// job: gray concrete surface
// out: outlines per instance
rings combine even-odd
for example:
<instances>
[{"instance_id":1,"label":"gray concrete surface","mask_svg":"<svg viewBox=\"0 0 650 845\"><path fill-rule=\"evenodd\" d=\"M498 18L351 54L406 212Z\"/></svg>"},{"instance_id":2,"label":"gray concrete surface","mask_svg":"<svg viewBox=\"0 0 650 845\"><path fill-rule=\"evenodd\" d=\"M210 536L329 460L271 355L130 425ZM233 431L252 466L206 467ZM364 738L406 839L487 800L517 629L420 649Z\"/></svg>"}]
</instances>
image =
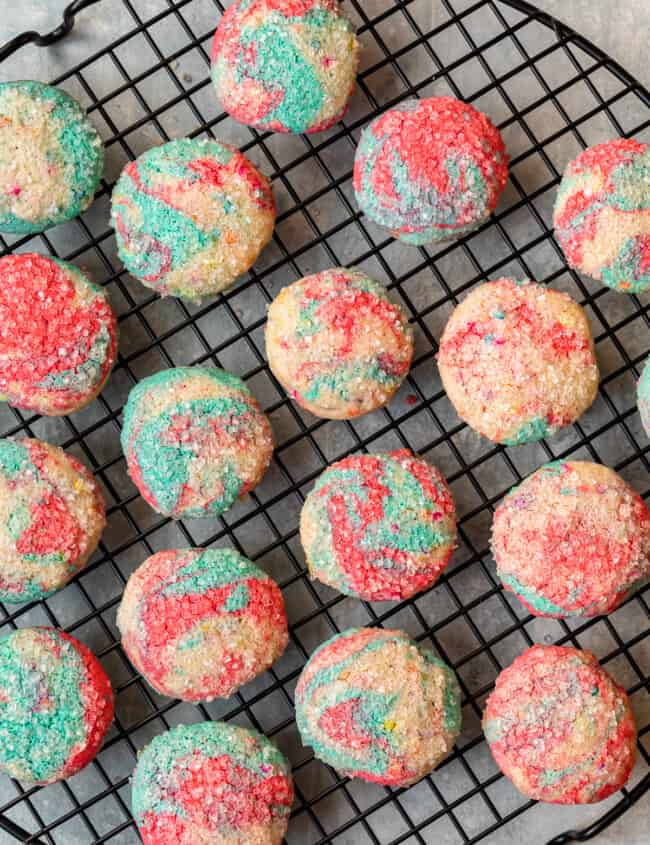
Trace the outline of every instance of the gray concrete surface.
<instances>
[{"instance_id":1,"label":"gray concrete surface","mask_svg":"<svg viewBox=\"0 0 650 845\"><path fill-rule=\"evenodd\" d=\"M606 50L645 83L650 84L647 59L649 0L545 0L537 5L554 13ZM106 43L133 28L134 22L120 0L102 0L98 8L81 15L75 33L63 44L47 51L28 47L0 68L0 80L27 77L49 80ZM587 824L615 802L615 798L598 807L558 808L539 806L484 841L490 845L538 844L568 828ZM0 42L25 28L47 29L55 23L66 0L0 0ZM116 68L106 61L85 74L99 96L107 96L106 111L119 130L134 125L143 114L131 95L110 96L123 82ZM598 845L641 845L648 841L648 797L594 842ZM144 343L131 322L122 325L121 350L133 356L138 377L161 367L160 359L136 353ZM62 624L70 624L88 611L74 585L49 600ZM143 40L119 48L117 56L131 75L144 71L156 60ZM58 786L38 792L33 802L47 823L69 808L69 800ZM473 239L470 246L484 267L495 263L503 254L503 244L493 230ZM165 346L176 364L189 363L202 352L189 333L172 334ZM185 7L186 18L196 33L208 32L214 21L213 0L195 0ZM168 331L181 319L173 300L147 306L147 318L156 331ZM140 91L152 108L178 93L162 73L140 83ZM179 81L189 87L206 76L205 64L194 50L174 64ZM195 126L190 110L179 106L161 113L161 123L170 136L180 136ZM524 209L507 221L507 231L516 244L533 240L540 228ZM97 603L109 601L119 590L106 567L83 584ZM114 780L127 776L133 764L131 752L113 745L101 762ZM549 176L538 156L525 160L515 173L525 190L532 190ZM123 819L113 799L107 799L88 813L100 833L111 829ZM432 275L419 274L408 291L417 308L441 294ZM435 0L414 0L411 7L422 26L431 27L443 20L442 4ZM90 836L78 819L55 831L56 845L87 845ZM548 105L528 116L529 127L542 139L556 128L557 113ZM647 350L647 329L636 322L619 338L632 358ZM129 144L137 153L162 139L154 127L145 121L128 133ZM366 249L357 233L330 239L342 260L351 262ZM387 812L369 821L382 842L402 833L401 821ZM179 27L163 25L156 28L155 39L167 54L186 43ZM508 93L518 106L540 96L533 79L525 77L508 86ZM104 788L91 767L71 782L80 801ZM446 821L423 830L423 841L443 845L458 842L457 834ZM464 776L453 764L435 773L436 785L451 798ZM627 298L607 293L598 302L611 322L626 317ZM264 302L252 297L233 304L244 326L262 317ZM504 813L518 805L519 798L503 779L495 784L491 797ZM334 800L318 809L329 830L349 817L350 809ZM464 93L474 91L483 85L480 69L470 64L453 77ZM53 230L52 241L63 256L80 242L74 225ZM379 102L401 93L394 74L388 71L371 84ZM322 184L320 171L307 168L291 176L299 193L307 194ZM268 142L280 162L302 150L300 139L281 136ZM232 330L219 307L201 325L211 341ZM412 35L398 20L389 19L381 35L393 50ZM527 255L529 265L540 280L556 269L552 252ZM554 166L560 170L576 150L570 137L546 150ZM119 448L114 433L102 428L101 439L91 445L101 460L109 460ZM415 80L428 74L425 54L416 50L403 58L402 65ZM336 200L314 205L314 217L324 229L338 223ZM596 119L581 127L588 144L613 136L612 126ZM134 696L118 701L118 712L124 725L138 720L143 704ZM69 436L62 422L40 421L34 433L58 443ZM427 814L427 798L415 787L403 801L413 819ZM167 0L131 0L136 15L146 18L168 7ZM414 253L392 246L384 252L396 272L405 272ZM505 139L512 156L531 146L518 126L509 126ZM467 459L478 457L484 445L465 430L456 443ZM100 200L84 218L94 233L106 229L106 207ZM302 825L304 814L290 830L289 843L303 845L320 837ZM119 407L128 388L115 373L105 394L112 407ZM468 831L482 824L480 802L458 808ZM329 163L336 176L350 167L351 148L338 146ZM531 471L541 458L533 446L516 452L519 472ZM247 131L226 120L218 130L224 138L238 144L250 139ZM108 178L113 178L124 162L124 153L115 142L107 148ZM445 36L435 47L444 61L454 61L454 50L466 50L467 46ZM597 348L603 374L620 364L606 339ZM208 85L194 96L204 116L214 116L217 107ZM586 105L584 90L568 91L561 104L573 115ZM598 447L613 463L624 458L624 444L614 437ZM626 610L613 621L627 637L637 632L644 619L630 619ZM236 347L221 362L239 374L251 366ZM347 602L337 621L342 624L363 623L358 603ZM509 115L496 95L479 104L498 122ZM489 491L504 489L502 468L494 468L480 480ZM290 247L298 246L305 231L286 221L281 236ZM583 419L588 432L608 417L606 409L595 406ZM453 653L471 645L467 633L454 631L445 647ZM431 431L415 418L407 434L414 443L425 442ZM96 650L105 646L104 635L90 628L76 633ZM613 389L614 402L628 408L633 388L629 382ZM374 789L356 783L350 790L360 805L378 796ZM611 648L605 635L595 632L585 645L601 655ZM493 22L481 17L470 24L473 38L488 37ZM305 597L286 595L290 619L301 618ZM169 525L154 541L159 549L182 541ZM382 57L376 44L364 38L364 67ZM352 832L336 839L336 845L365 845L366 834ZM493 766L483 744L471 764L490 773ZM301 785L312 790L327 783L324 767L314 767L314 777ZM535 640L555 636L553 623L530 625ZM280 739L295 761L303 755L295 734ZM323 449L334 452L341 431L334 426L323 437ZM304 273L318 269L327 256L309 255L299 267ZM107 530L106 543L118 545L125 528L116 521ZM637 695L634 704L639 719L648 722L649 698ZM642 490L647 487L646 472L630 467L628 480ZM110 840L111 845L137 845L137 836L131 829ZM172 710L170 721L190 721L196 712L191 706ZM436 386L432 368L417 378L427 396ZM118 561L126 575L139 560L137 548ZM466 267L439 262L447 280L459 277ZM559 85L565 68L550 62L543 72ZM90 253L82 259L102 281L106 270ZM433 459L448 473L456 467L442 449ZM624 103L616 116L631 121L639 104ZM367 11L386 9L392 0L362 0ZM488 630L497 623L487 607L476 623ZM539 198L539 212L548 224L551 194ZM462 511L470 509L469 491L453 490ZM0 778L0 805L14 793L6 778ZM350 117L362 117L367 106L357 94ZM28 811L19 808L12 817L21 824L33 825ZM243 549L264 542L248 527ZM431 614L438 613L443 589L431 592ZM114 134L95 111L92 115L105 139ZM430 330L438 333L446 313L432 313ZM0 405L0 435L14 420ZM471 571L466 590L480 589L480 572ZM123 679L125 670L116 663L106 666L114 680ZM504 49L489 58L496 66L513 58ZM279 440L291 434L281 419L273 420ZM76 418L81 425L93 422L93 405ZM141 524L152 523L152 514L142 506L136 515ZM284 276L268 280L271 294L288 281ZM630 683L624 665L612 667L621 683ZM355 424L366 435L375 421L371 416ZM292 206L275 181L281 211ZM35 611L20 623L43 623L42 611ZM462 741L470 741L479 727L466 724ZM526 45L528 49L541 49L536 30ZM251 153L267 171L270 167L256 147ZM501 207L512 205L517 198L509 188ZM271 721L276 715L270 700L262 718ZM557 285L576 294L569 279L559 278ZM640 648L636 659L650 666L650 655ZM141 285L126 282L135 297L143 296ZM134 738L138 748L150 737L144 730ZM67 83L66 88L84 100L83 89ZM272 493L271 473L261 495ZM449 409L442 409L443 421L455 419ZM471 0L450 0L458 10ZM647 770L639 765L634 776L637 781ZM274 400L271 394L259 397L265 405ZM0 845L10 845L10 840L0 832ZM110 241L104 248L115 263ZM112 299L118 313L125 303ZM121 792L126 803L130 800L126 786ZM639 437L637 417L630 422ZM381 277L380 267L367 267ZM309 457L296 454L296 464ZM200 529L208 536L215 526ZM382 441L382 449L398 445ZM443 94L443 82L433 89ZM570 433L561 446L570 446ZM406 615L398 624L410 625ZM393 408L399 414L399 397Z\"/></svg>"}]
</instances>

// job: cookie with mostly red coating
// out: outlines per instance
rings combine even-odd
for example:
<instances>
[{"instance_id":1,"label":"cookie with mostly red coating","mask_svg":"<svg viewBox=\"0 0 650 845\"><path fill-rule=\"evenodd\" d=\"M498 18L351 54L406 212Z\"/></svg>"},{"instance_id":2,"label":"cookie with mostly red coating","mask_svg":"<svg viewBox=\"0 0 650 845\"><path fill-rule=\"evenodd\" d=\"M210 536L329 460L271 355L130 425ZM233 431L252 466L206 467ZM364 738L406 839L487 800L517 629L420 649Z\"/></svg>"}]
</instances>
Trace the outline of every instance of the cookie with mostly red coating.
<instances>
[{"instance_id":1,"label":"cookie with mostly red coating","mask_svg":"<svg viewBox=\"0 0 650 845\"><path fill-rule=\"evenodd\" d=\"M82 569L96 548L106 522L104 501L98 483L84 465L58 447L35 439L7 439L0 440L0 600L11 603L43 599L65 586L72 577Z\"/></svg>"},{"instance_id":2,"label":"cookie with mostly red coating","mask_svg":"<svg viewBox=\"0 0 650 845\"><path fill-rule=\"evenodd\" d=\"M0 639L0 771L27 783L48 784L74 775L95 757L113 718L113 694L110 682L100 662L86 646L64 632L52 628L36 627L15 630Z\"/></svg>"},{"instance_id":3,"label":"cookie with mostly red coating","mask_svg":"<svg viewBox=\"0 0 650 845\"><path fill-rule=\"evenodd\" d=\"M99 394L107 381L117 355L117 331L116 318L103 290L95 285L74 265L34 253L3 256L0 260L0 398L19 408L53 416L69 414L85 406Z\"/></svg>"},{"instance_id":4,"label":"cookie with mostly red coating","mask_svg":"<svg viewBox=\"0 0 650 845\"><path fill-rule=\"evenodd\" d=\"M627 293L640 293L650 287L650 145L630 139L621 138L590 147L568 164L558 189L553 218L555 234L569 264L580 272L599 280L615 290Z\"/></svg>"},{"instance_id":5,"label":"cookie with mostly red coating","mask_svg":"<svg viewBox=\"0 0 650 845\"><path fill-rule=\"evenodd\" d=\"M631 594L650 579L650 515L641 497L612 469L595 463L583 461L557 461L541 467L510 492L497 507L493 522L492 545L498 574L506 589L511 590L534 615L555 617L590 617L613 611Z\"/></svg>"},{"instance_id":6,"label":"cookie with mostly red coating","mask_svg":"<svg viewBox=\"0 0 650 845\"><path fill-rule=\"evenodd\" d=\"M405 599L433 585L445 568L454 549L456 537L456 511L451 493L442 474L423 459L404 449L385 454L354 455L337 462L326 469L318 479L307 497L301 513L300 534L310 572L313 577L345 594L371 601Z\"/></svg>"},{"instance_id":7,"label":"cookie with mostly red coating","mask_svg":"<svg viewBox=\"0 0 650 845\"><path fill-rule=\"evenodd\" d=\"M180 725L154 738L140 754L133 778L133 811L144 845L277 845L281 845L288 823L293 797L293 787L289 765L284 757L270 741L257 732L221 722L204 722L198 724Z\"/></svg>"},{"instance_id":8,"label":"cookie with mostly red coating","mask_svg":"<svg viewBox=\"0 0 650 845\"><path fill-rule=\"evenodd\" d=\"M117 616L117 624L122 636L122 644L132 663L158 692L171 697L194 701L230 696L240 687L270 667L283 652L288 642L287 622L281 590L269 576L233 549L187 549L159 552L146 560L129 578Z\"/></svg>"},{"instance_id":9,"label":"cookie with mostly red coating","mask_svg":"<svg viewBox=\"0 0 650 845\"><path fill-rule=\"evenodd\" d=\"M459 416L478 432L494 442L515 445L536 441L573 422L589 408L597 394L599 375L591 329L585 311L568 295L533 282L502 278L478 286L456 307L448 321L441 338L437 360L442 383Z\"/></svg>"},{"instance_id":10,"label":"cookie with mostly red coating","mask_svg":"<svg viewBox=\"0 0 650 845\"><path fill-rule=\"evenodd\" d=\"M319 417L330 419L349 419L368 413L386 404L397 390L408 373L413 353L413 334L402 309L389 298L383 286L360 271L335 268L305 277L282 289L269 308L266 330L266 349L271 370L292 398L302 407Z\"/></svg>"},{"instance_id":11,"label":"cookie with mostly red coating","mask_svg":"<svg viewBox=\"0 0 650 845\"><path fill-rule=\"evenodd\" d=\"M353 183L357 201L362 211L374 222L388 229L392 235L406 243L417 245L457 239L482 225L494 210L508 178L508 160L500 133L485 114L453 97L444 96L404 102L378 116L363 130L355 156Z\"/></svg>"},{"instance_id":12,"label":"cookie with mostly red coating","mask_svg":"<svg viewBox=\"0 0 650 845\"><path fill-rule=\"evenodd\" d=\"M312 746L316 757L348 776L391 786L409 786L428 774L449 754L460 731L461 719L460 692L455 673L429 650L418 645L404 631L353 627L329 639L313 653L300 675L295 694L296 719L303 743Z\"/></svg>"},{"instance_id":13,"label":"cookie with mostly red coating","mask_svg":"<svg viewBox=\"0 0 650 845\"><path fill-rule=\"evenodd\" d=\"M564 804L594 803L603 800L624 786L634 766L636 747L636 727L627 694L599 664L593 654L570 647L534 645L498 675L494 690L487 700L483 717L483 729L492 753L501 770L523 794L530 798L546 802Z\"/></svg>"}]
</instances>

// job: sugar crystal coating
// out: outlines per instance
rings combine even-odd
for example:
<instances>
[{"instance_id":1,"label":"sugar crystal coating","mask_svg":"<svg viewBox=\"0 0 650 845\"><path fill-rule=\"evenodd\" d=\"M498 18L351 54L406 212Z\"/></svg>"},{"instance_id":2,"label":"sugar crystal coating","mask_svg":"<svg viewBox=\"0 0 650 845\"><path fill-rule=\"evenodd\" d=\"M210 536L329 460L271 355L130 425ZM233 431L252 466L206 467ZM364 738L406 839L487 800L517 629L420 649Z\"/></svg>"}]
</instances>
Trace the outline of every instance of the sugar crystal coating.
<instances>
[{"instance_id":1,"label":"sugar crystal coating","mask_svg":"<svg viewBox=\"0 0 650 845\"><path fill-rule=\"evenodd\" d=\"M405 449L387 454L356 455L341 460L327 468L317 480L301 511L300 534L311 576L346 594L372 601L405 599L431 586L445 568L454 548L456 535L456 514L453 498L442 474L424 460Z\"/></svg>"},{"instance_id":2,"label":"sugar crystal coating","mask_svg":"<svg viewBox=\"0 0 650 845\"><path fill-rule=\"evenodd\" d=\"M113 717L113 695L109 679L97 658L81 643L64 632L51 628L39 627L18 629L0 638L0 771L24 782L44 784L70 777L89 763L97 754Z\"/></svg>"},{"instance_id":3,"label":"sugar crystal coating","mask_svg":"<svg viewBox=\"0 0 650 845\"><path fill-rule=\"evenodd\" d=\"M104 153L101 139L80 105L62 90L33 80L0 83L0 231L21 235L37 233L77 216L91 204L103 171Z\"/></svg>"},{"instance_id":4,"label":"sugar crystal coating","mask_svg":"<svg viewBox=\"0 0 650 845\"><path fill-rule=\"evenodd\" d=\"M187 700L208 700L232 695L236 689L270 667L285 649L288 640L287 623L281 591L275 582L261 570L233 549L188 549L159 552L147 559L129 578L117 616L123 646L131 661L155 689L162 694Z\"/></svg>"},{"instance_id":5,"label":"sugar crystal coating","mask_svg":"<svg viewBox=\"0 0 650 845\"><path fill-rule=\"evenodd\" d=\"M212 80L220 101L227 112L238 121L262 129L280 132L308 133L322 131L342 118L353 90L357 71L359 47L352 25L341 11L336 0L236 0L225 12L215 33L212 49Z\"/></svg>"},{"instance_id":6,"label":"sugar crystal coating","mask_svg":"<svg viewBox=\"0 0 650 845\"><path fill-rule=\"evenodd\" d=\"M623 787L630 775L635 761L636 728L627 695L600 666L593 654L568 647L535 645L521 655L498 676L494 691L487 700L483 718L483 729L494 758L503 772L525 796L542 801L563 804L595 803L602 800Z\"/></svg>"},{"instance_id":7,"label":"sugar crystal coating","mask_svg":"<svg viewBox=\"0 0 650 845\"><path fill-rule=\"evenodd\" d=\"M428 650L417 645L403 631L361 628L353 628L333 637L315 651L301 673L295 693L296 719L303 743L312 746L316 757L351 777L359 777L372 782L395 786L408 786L430 773L451 750L461 725L460 692L454 672Z\"/></svg>"},{"instance_id":8,"label":"sugar crystal coating","mask_svg":"<svg viewBox=\"0 0 650 845\"><path fill-rule=\"evenodd\" d=\"M178 726L154 738L140 754L133 778L133 811L144 845L281 845L287 827L293 796L293 786L288 762L269 740L255 731L220 722L204 722L198 724Z\"/></svg>"},{"instance_id":9,"label":"sugar crystal coating","mask_svg":"<svg viewBox=\"0 0 650 845\"><path fill-rule=\"evenodd\" d=\"M560 428L573 422L588 409L596 397L599 377L591 329L584 310L566 294L529 281L500 279L475 287L452 313L441 338L437 360L441 378L448 396L460 417L481 434L494 442L515 445L531 442L553 434Z\"/></svg>"},{"instance_id":10,"label":"sugar crystal coating","mask_svg":"<svg viewBox=\"0 0 650 845\"><path fill-rule=\"evenodd\" d=\"M414 245L455 239L477 228L486 221L494 209L507 180L507 155L499 132L485 115L454 97L435 97L427 99L406 101L378 116L363 131L356 151L353 182L357 201L362 211L374 222L388 229L394 237Z\"/></svg>"},{"instance_id":11,"label":"sugar crystal coating","mask_svg":"<svg viewBox=\"0 0 650 845\"><path fill-rule=\"evenodd\" d=\"M650 146L631 139L618 139L590 147L569 163L560 184L555 205L553 222L556 236L570 265L579 271L601 281L613 289L628 293L641 293L650 286Z\"/></svg>"}]
</instances>

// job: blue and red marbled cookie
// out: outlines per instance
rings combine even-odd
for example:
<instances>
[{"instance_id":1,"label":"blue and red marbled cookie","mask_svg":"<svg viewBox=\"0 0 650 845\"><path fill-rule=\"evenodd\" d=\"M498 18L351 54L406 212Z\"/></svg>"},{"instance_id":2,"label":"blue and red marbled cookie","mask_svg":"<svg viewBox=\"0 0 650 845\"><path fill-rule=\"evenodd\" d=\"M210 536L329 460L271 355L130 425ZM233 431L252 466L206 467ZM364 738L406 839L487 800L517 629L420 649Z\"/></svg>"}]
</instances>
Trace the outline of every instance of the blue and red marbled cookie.
<instances>
[{"instance_id":1,"label":"blue and red marbled cookie","mask_svg":"<svg viewBox=\"0 0 650 845\"><path fill-rule=\"evenodd\" d=\"M351 456L332 465L323 472L307 497L301 513L300 534L311 576L343 593L370 601L405 599L431 586L444 570L454 549L456 534L456 513L453 498L442 474L424 460L405 449L386 454L367 454Z\"/></svg>"},{"instance_id":2,"label":"blue and red marbled cookie","mask_svg":"<svg viewBox=\"0 0 650 845\"><path fill-rule=\"evenodd\" d=\"M493 523L492 546L498 574L505 587L516 595L534 615L558 617L590 617L613 611L632 593L650 579L650 515L641 497L612 469L595 463L583 461L556 461L540 468L512 490L497 507Z\"/></svg>"},{"instance_id":3,"label":"blue and red marbled cookie","mask_svg":"<svg viewBox=\"0 0 650 845\"><path fill-rule=\"evenodd\" d=\"M113 694L110 682L100 662L84 645L64 632L51 628L20 628L0 638L0 771L24 782L46 784L70 777L88 764L96 755L113 718Z\"/></svg>"},{"instance_id":4,"label":"blue and red marbled cookie","mask_svg":"<svg viewBox=\"0 0 650 845\"><path fill-rule=\"evenodd\" d=\"M162 371L141 381L130 392L124 413L121 441L130 475L145 500L158 512L175 518L219 516L260 482L271 460L273 449L273 435L267 418L242 380L224 370L202 367L181 367Z\"/></svg>"},{"instance_id":5,"label":"blue and red marbled cookie","mask_svg":"<svg viewBox=\"0 0 650 845\"><path fill-rule=\"evenodd\" d=\"M452 97L445 96L404 102L375 118L363 131L356 151L353 182L357 201L362 211L374 222L388 229L393 236L407 243L417 245L456 239L482 225L494 210L508 178L507 157L500 133L486 116L469 105Z\"/></svg>"},{"instance_id":6,"label":"blue and red marbled cookie","mask_svg":"<svg viewBox=\"0 0 650 845\"><path fill-rule=\"evenodd\" d=\"M618 291L629 293L641 293L650 286L650 145L622 138L588 148L567 166L559 187L555 205L553 222L557 239L570 266Z\"/></svg>"},{"instance_id":7,"label":"blue and red marbled cookie","mask_svg":"<svg viewBox=\"0 0 650 845\"><path fill-rule=\"evenodd\" d=\"M98 484L84 465L58 447L35 439L1 439L0 444L0 600L7 602L31 601L45 598L64 586L85 564L97 546L106 521L104 501Z\"/></svg>"},{"instance_id":8,"label":"blue and red marbled cookie","mask_svg":"<svg viewBox=\"0 0 650 845\"><path fill-rule=\"evenodd\" d=\"M204 722L198 724L178 726L154 738L139 756L133 779L133 811L144 845L245 845L281 845L288 823L293 797L293 786L289 766L285 758L270 741L257 732L221 722Z\"/></svg>"},{"instance_id":9,"label":"blue and red marbled cookie","mask_svg":"<svg viewBox=\"0 0 650 845\"><path fill-rule=\"evenodd\" d=\"M478 432L494 442L515 445L536 441L573 422L590 407L597 394L599 375L591 329L585 311L569 295L532 282L505 278L479 285L454 309L441 337L437 361L443 385L459 416Z\"/></svg>"},{"instance_id":10,"label":"blue and red marbled cookie","mask_svg":"<svg viewBox=\"0 0 650 845\"><path fill-rule=\"evenodd\" d=\"M208 700L232 695L237 689L270 667L285 649L288 639L287 622L281 590L269 576L233 549L184 549L159 552L148 558L129 578L117 616L123 646L132 663L159 693L185 700Z\"/></svg>"},{"instance_id":11,"label":"blue and red marbled cookie","mask_svg":"<svg viewBox=\"0 0 650 845\"><path fill-rule=\"evenodd\" d=\"M454 673L428 649L420 647L402 631L361 628L354 628L333 637L315 651L301 673L295 693L296 719L303 743L312 746L316 757L348 776L393 786L408 786L431 772L451 750L460 730L461 718L459 687Z\"/></svg>"},{"instance_id":12,"label":"blue and red marbled cookie","mask_svg":"<svg viewBox=\"0 0 650 845\"><path fill-rule=\"evenodd\" d=\"M116 235L119 255L128 271L162 296L171 295L197 300L224 290L251 267L272 236L276 212L269 182L242 153L230 145L212 140L195 140L184 137L148 150L125 167L113 190L111 216Z\"/></svg>"},{"instance_id":13,"label":"blue and red marbled cookie","mask_svg":"<svg viewBox=\"0 0 650 845\"><path fill-rule=\"evenodd\" d=\"M219 99L225 110L238 121L264 130L300 133L317 132L328 128L342 118L354 87L358 63L359 45L350 22L341 11L337 0L236 0L225 12L216 31L212 47L212 80Z\"/></svg>"},{"instance_id":14,"label":"blue and red marbled cookie","mask_svg":"<svg viewBox=\"0 0 650 845\"><path fill-rule=\"evenodd\" d=\"M0 398L20 408L47 415L56 416L71 413L85 406L99 394L108 379L117 354L117 329L115 316L103 290L95 285L76 267L68 263L42 255L29 253L3 256L0 260Z\"/></svg>"},{"instance_id":15,"label":"blue and red marbled cookie","mask_svg":"<svg viewBox=\"0 0 650 845\"><path fill-rule=\"evenodd\" d=\"M101 138L78 103L60 89L36 81L18 81L0 83L0 231L22 235L37 233L75 217L91 204L103 173L104 153Z\"/></svg>"},{"instance_id":16,"label":"blue and red marbled cookie","mask_svg":"<svg viewBox=\"0 0 650 845\"><path fill-rule=\"evenodd\" d=\"M636 728L628 697L591 653L568 647L535 645L526 651L498 676L494 690L487 700L483 718L483 729L492 753L501 770L525 796L541 801L562 804L594 803L603 800L624 786L630 776L635 760Z\"/></svg>"},{"instance_id":17,"label":"blue and red marbled cookie","mask_svg":"<svg viewBox=\"0 0 650 845\"><path fill-rule=\"evenodd\" d=\"M317 416L332 419L353 418L372 411L386 404L401 385L409 370L413 353L413 334L403 310L390 300L383 286L359 271L335 268L303 278L282 289L269 308L266 330L266 348L271 370L293 399L304 408Z\"/></svg>"}]
</instances>

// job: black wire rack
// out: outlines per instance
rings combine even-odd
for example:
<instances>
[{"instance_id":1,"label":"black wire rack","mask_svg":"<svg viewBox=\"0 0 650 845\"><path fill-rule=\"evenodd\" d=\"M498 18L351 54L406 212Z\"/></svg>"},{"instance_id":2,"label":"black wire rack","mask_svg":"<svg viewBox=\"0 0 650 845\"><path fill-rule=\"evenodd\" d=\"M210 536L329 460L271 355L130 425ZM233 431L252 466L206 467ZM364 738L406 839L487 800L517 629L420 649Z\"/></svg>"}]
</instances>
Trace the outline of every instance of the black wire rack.
<instances>
[{"instance_id":1,"label":"black wire rack","mask_svg":"<svg viewBox=\"0 0 650 845\"><path fill-rule=\"evenodd\" d=\"M106 142L108 170L93 207L78 219L36 237L0 242L3 251L42 251L79 263L106 287L120 321L120 359L104 393L90 407L68 418L46 419L0 407L0 434L43 437L74 452L90 466L103 486L108 505L108 526L96 556L66 589L44 602L0 607L0 631L37 623L61 627L88 643L108 670L116 692L116 721L98 758L74 779L42 789L0 778L0 842L126 845L140 841L130 813L129 780L138 750L154 735L177 723L222 717L256 727L273 739L292 761L297 794L286 842L313 845L545 842L585 841L599 833L645 794L650 786L650 631L647 587L609 616L574 623L535 619L499 587L487 545L493 508L506 491L547 459L584 457L614 466L648 498L649 447L636 412L634 386L649 346L648 297L622 296L568 270L553 238L550 219L555 191L565 162L587 145L621 135L650 141L650 94L617 64L576 33L520 0L345 0L364 47L358 90L345 121L323 134L296 137L262 134L239 126L219 111L209 80L209 41L224 7L218 0L82 0L69 6L63 25L48 35L21 35L0 50L3 59L26 43L50 44L71 29L75 11L81 11L72 38L77 52L91 33L107 36L54 80L84 103ZM594 327L602 378L598 400L578 424L547 442L508 449L491 445L459 422L442 391L434 360L440 331L457 298L474 284L501 275L529 276L569 292L586 306ZM198 307L152 295L122 271L107 220L111 184L126 160L171 137L206 134L236 143L271 176L280 211L275 236L253 271L229 292ZM399 627L430 644L458 673L463 695L464 728L453 754L430 776L409 790L377 787L340 777L301 746L293 717L293 690L302 666L316 644L350 624ZM120 646L114 618L127 577L146 556L163 547L232 544L276 577L283 589L292 631L290 646L274 668L227 701L195 706L160 697L135 673ZM600 806L558 809L525 800L496 769L480 731L481 708L498 672L533 641L567 643L592 650L630 693L639 728L639 762L628 787ZM411 447L446 472L460 510L459 547L446 574L433 589L408 602L367 604L346 598L308 579L296 531L300 506L312 482L327 464L357 450L376 450ZM131 385L155 370L187 363L213 363L243 375L270 415L278 443L271 469L260 488L218 520L171 523L147 508L128 479L119 444L121 410ZM360 130L375 114L407 97L435 94L457 95L489 113L503 133L511 158L511 179L495 216L483 229L457 243L420 249L399 246L359 214L351 193L352 157ZM353 422L327 422L306 415L288 400L267 367L262 338L266 307L281 286L309 272L335 265L360 265L385 282L407 311L416 331L416 356L408 381L388 408ZM14 78L12 57L2 65L3 78Z\"/></svg>"}]
</instances>

